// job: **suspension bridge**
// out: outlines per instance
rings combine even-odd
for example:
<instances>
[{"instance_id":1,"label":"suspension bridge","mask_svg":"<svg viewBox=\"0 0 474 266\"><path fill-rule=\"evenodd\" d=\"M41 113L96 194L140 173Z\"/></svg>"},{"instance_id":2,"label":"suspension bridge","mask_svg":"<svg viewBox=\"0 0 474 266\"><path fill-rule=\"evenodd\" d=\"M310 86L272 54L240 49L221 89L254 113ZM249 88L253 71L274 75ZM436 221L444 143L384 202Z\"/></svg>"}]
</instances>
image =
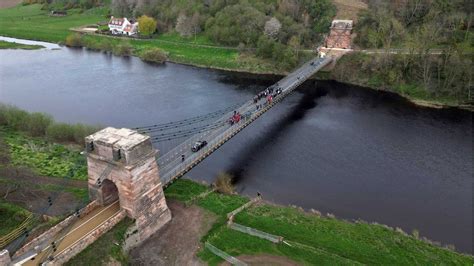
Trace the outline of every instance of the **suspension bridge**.
<instances>
[{"instance_id":1,"label":"suspension bridge","mask_svg":"<svg viewBox=\"0 0 474 266\"><path fill-rule=\"evenodd\" d=\"M256 98L209 113L178 121L139 127L125 131L124 135L139 142L145 140L156 145L175 140L181 142L163 154L158 156L153 152L150 160L140 159L141 163L147 161L147 170L156 166L156 176L160 182L155 189L144 189L155 182L152 175L148 173L139 173L137 178L150 180L141 180L139 186L143 187L131 200L122 195L131 192L123 192L123 188L117 185L124 182L117 179L124 175L124 170L117 170L118 164L114 161L121 160L126 160L126 164L134 165L138 162L128 162L138 152L132 151L128 154L124 147L122 156L114 150L111 158L105 160L102 156L92 157L91 153L88 154L89 182L89 191L102 201L96 199L86 207L66 219L57 226L50 229L51 235L47 232L23 247L18 252L19 242L14 247L10 246L6 248L12 252L17 251L13 257L12 265L42 265L57 264L77 253L77 246L81 247L94 241L99 233L108 230L127 215L137 220L137 224L142 238L146 238L157 229L149 230L149 221L165 220L165 224L171 218L162 193L162 186L166 187L189 171L225 143L283 99L300 85L332 61L332 56L314 58L306 63L267 89L265 94L273 96ZM206 141L208 144L193 152L192 147L198 142ZM92 166L94 159L89 158L96 158L99 166L95 174ZM233 117L236 113L240 115L238 121L229 122L229 118ZM133 147L139 145L127 143L123 145ZM86 151L91 152L93 148L86 145ZM151 146L142 153L155 150ZM156 208L149 210L150 206L161 206ZM132 168L137 166L126 166Z\"/></svg>"},{"instance_id":2,"label":"suspension bridge","mask_svg":"<svg viewBox=\"0 0 474 266\"><path fill-rule=\"evenodd\" d=\"M152 141L157 142L194 134L183 142L158 158L157 161L160 171L160 177L165 187L171 183L176 179L181 177L209 155L275 105L293 91L301 84L331 62L331 57L325 57L312 59L272 86L274 96L271 102L264 98L259 100L250 99L239 106L233 108L216 119L213 123L203 126L175 132L171 134L168 133L152 134L159 131L160 126L155 125L146 127L135 128L141 132L150 134ZM207 145L195 153L191 149L194 144L199 141L206 141ZM242 118L239 122L232 124L228 122L235 112L240 113ZM279 90L278 94L275 92Z\"/></svg>"},{"instance_id":3,"label":"suspension bridge","mask_svg":"<svg viewBox=\"0 0 474 266\"><path fill-rule=\"evenodd\" d=\"M333 56L322 56L313 59L298 68L265 91L265 96L270 95L271 97L258 97L209 113L177 121L138 127L133 130L107 128L86 138L86 149L89 179L88 184L91 203L76 212L23 246L32 229L26 221L16 230L4 238L0 239L1 248L6 248L0 251L0 265L59 265L66 262L127 216L135 220L132 234L136 245L148 238L171 219L171 214L166 204L162 188L168 186L175 180L181 177L246 127L270 109L312 76L333 61ZM329 54L333 48L339 49L340 55L348 51L339 45L350 43L350 30L353 24L334 21L329 38L333 46L324 50ZM179 143L159 156L151 144L156 146L174 141ZM48 199L48 205L43 208L39 215L44 215L60 194L57 192ZM78 165L71 169L68 176L72 177ZM228 121L237 114L240 119ZM206 145L200 145L196 149L196 144L205 141ZM69 178L65 178L63 182L68 182Z\"/></svg>"}]
</instances>

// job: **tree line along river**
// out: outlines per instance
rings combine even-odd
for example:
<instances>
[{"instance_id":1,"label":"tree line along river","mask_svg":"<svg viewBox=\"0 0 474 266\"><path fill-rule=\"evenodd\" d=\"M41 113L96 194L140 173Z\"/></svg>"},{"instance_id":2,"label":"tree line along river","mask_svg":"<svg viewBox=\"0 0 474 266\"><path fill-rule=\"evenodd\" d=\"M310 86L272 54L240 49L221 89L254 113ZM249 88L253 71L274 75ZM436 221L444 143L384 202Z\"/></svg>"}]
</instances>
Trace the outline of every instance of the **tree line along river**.
<instances>
[{"instance_id":1,"label":"tree line along river","mask_svg":"<svg viewBox=\"0 0 474 266\"><path fill-rule=\"evenodd\" d=\"M417 107L395 95L328 81L308 82L239 134L186 175L193 179L211 182L220 171L228 171L236 176L236 189L243 194L254 195L259 191L268 200L283 204L293 204L308 209L312 208L347 219L361 219L400 227L408 232L418 228L420 235L445 244L454 244L461 252L472 253L472 114L466 111L433 109ZM16 105L24 110L49 113L58 121L87 123L118 127L133 127L179 120L225 108L251 98L257 92L276 81L279 77L239 74L210 70L168 63L162 66L146 64L136 58L124 58L83 50L62 48L58 50L45 49L33 51L13 50L0 50L0 102ZM180 142L176 140L156 146L163 153Z\"/></svg>"}]
</instances>

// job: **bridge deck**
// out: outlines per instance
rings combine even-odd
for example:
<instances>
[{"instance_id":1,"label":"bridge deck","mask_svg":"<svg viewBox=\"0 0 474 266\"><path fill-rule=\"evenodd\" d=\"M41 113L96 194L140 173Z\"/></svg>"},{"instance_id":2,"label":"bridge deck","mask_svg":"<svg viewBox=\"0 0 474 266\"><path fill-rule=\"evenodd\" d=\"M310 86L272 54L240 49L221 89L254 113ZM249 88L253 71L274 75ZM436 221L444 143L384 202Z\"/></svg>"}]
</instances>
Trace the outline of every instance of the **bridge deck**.
<instances>
[{"instance_id":1,"label":"bridge deck","mask_svg":"<svg viewBox=\"0 0 474 266\"><path fill-rule=\"evenodd\" d=\"M253 98L234 110L244 115L241 121L233 125L228 124L227 121L233 114L233 110L215 121L219 126L204 133L197 134L191 137L181 144L159 158L157 162L160 168L160 176L163 184L166 186L183 175L221 146L244 128L250 124L284 98L301 84L325 66L330 63L332 59L328 57L314 59L305 64L278 82L275 87L282 89L282 93L275 97L272 103L266 103L265 98L256 103L263 106L257 110ZM120 203L117 201L107 206L98 207L79 219L61 233L55 236L53 240L56 244L57 250L53 251L51 243L46 243L41 252L37 254L32 253L23 257L22 261L17 263L21 265L37 265L48 260L50 256L55 257L59 255L64 251L78 242L108 220L120 213ZM209 144L197 152L192 152L191 147L197 140L206 140ZM185 154L185 161L181 162L181 155Z\"/></svg>"},{"instance_id":2,"label":"bridge deck","mask_svg":"<svg viewBox=\"0 0 474 266\"><path fill-rule=\"evenodd\" d=\"M86 215L80 218L71 226L70 230L66 230L66 234L55 240L57 248L56 252L52 252L52 248L51 243L39 253L35 255L34 254L23 263L18 263L22 265L38 265L47 260L50 256L56 257L65 250L86 236L91 232L110 218L116 216L120 211L120 203L117 201L107 206L102 206L98 207Z\"/></svg>"},{"instance_id":3,"label":"bridge deck","mask_svg":"<svg viewBox=\"0 0 474 266\"><path fill-rule=\"evenodd\" d=\"M233 110L215 121L215 124L220 126L206 132L194 135L179 145L157 159L160 171L160 177L165 187L174 180L182 176L227 141L280 101L287 95L325 66L329 64L332 60L329 56L325 58L316 58L308 62L275 84L275 88L282 88L282 93L273 99L271 104L265 103L265 99L260 100L257 104L263 104L263 108L257 110L256 105L252 99L235 109L243 115L243 119L238 123L231 125L225 122L233 115ZM200 140L204 140L208 142L207 146L197 152L192 152L191 148L194 143ZM185 160L182 161L181 155L185 155Z\"/></svg>"}]
</instances>

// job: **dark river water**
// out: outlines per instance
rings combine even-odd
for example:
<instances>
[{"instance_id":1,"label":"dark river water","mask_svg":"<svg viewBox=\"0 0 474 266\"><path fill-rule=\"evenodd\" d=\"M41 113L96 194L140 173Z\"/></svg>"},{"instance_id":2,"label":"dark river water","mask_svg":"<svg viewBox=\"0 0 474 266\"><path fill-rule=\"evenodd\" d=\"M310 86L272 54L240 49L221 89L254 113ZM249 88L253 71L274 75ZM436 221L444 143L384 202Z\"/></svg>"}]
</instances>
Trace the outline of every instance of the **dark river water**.
<instances>
[{"instance_id":1,"label":"dark river water","mask_svg":"<svg viewBox=\"0 0 474 266\"><path fill-rule=\"evenodd\" d=\"M409 232L418 228L420 235L445 244L454 244L460 251L472 253L472 173L472 115L467 112L452 110L439 110L415 107L397 96L333 82L310 81L231 140L188 174L190 178L212 182L218 172L231 171L236 177L236 189L243 194L255 195L258 190L266 199L282 204L293 204L308 209L312 208L347 219L362 219L400 227ZM120 58L100 53L63 48L59 50L22 51L0 50L0 102L12 104L29 111L38 111L51 114L56 120L121 127L132 127L178 120L218 110L248 99L257 91L276 80L276 77L259 77L208 70L168 63L164 67L146 64L135 58ZM163 152L176 145L177 140L157 147Z\"/></svg>"}]
</instances>

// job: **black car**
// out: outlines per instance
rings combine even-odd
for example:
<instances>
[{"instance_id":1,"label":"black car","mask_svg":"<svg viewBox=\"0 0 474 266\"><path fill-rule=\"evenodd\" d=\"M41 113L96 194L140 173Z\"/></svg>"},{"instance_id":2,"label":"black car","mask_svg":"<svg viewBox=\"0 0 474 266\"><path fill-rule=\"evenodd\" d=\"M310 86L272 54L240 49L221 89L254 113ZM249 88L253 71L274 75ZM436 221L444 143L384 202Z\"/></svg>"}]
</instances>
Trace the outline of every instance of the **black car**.
<instances>
[{"instance_id":1,"label":"black car","mask_svg":"<svg viewBox=\"0 0 474 266\"><path fill-rule=\"evenodd\" d=\"M205 141L198 141L192 146L191 150L194 152L197 152L198 151L207 145L207 142Z\"/></svg>"}]
</instances>

